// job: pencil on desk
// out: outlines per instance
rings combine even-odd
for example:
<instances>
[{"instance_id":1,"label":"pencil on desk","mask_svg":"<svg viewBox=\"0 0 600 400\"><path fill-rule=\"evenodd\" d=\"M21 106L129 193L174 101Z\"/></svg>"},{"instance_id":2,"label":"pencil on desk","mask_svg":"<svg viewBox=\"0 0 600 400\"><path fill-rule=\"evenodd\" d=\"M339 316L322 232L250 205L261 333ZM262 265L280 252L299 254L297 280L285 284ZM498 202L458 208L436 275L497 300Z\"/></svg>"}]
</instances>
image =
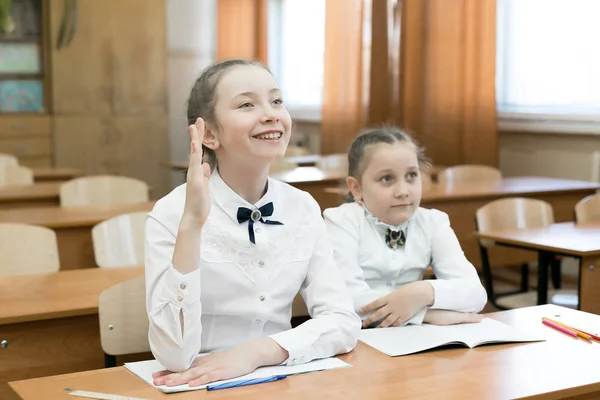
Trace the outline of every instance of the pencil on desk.
<instances>
[{"instance_id":1,"label":"pencil on desk","mask_svg":"<svg viewBox=\"0 0 600 400\"><path fill-rule=\"evenodd\" d=\"M554 320L549 318L543 318L545 319L556 324L564 327L570 330L575 331L578 335L579 336L588 340L592 340L592 338L596 340L600 340L600 337L572 326L559 321Z\"/></svg>"},{"instance_id":2,"label":"pencil on desk","mask_svg":"<svg viewBox=\"0 0 600 400\"><path fill-rule=\"evenodd\" d=\"M576 332L562 326L543 318L542 321L544 324L562 332L572 336L577 337L578 335Z\"/></svg>"}]
</instances>

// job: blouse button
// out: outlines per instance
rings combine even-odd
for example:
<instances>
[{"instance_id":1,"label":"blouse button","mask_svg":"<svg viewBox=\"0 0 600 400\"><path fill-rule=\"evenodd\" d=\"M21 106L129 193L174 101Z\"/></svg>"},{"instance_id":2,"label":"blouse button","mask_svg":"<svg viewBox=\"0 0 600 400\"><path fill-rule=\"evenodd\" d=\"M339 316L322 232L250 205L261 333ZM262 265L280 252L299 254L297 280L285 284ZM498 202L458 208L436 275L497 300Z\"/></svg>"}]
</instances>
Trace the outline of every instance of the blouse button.
<instances>
[{"instance_id":1,"label":"blouse button","mask_svg":"<svg viewBox=\"0 0 600 400\"><path fill-rule=\"evenodd\" d=\"M256 319L255 322L258 326L259 325L263 322L259 319Z\"/></svg>"},{"instance_id":2,"label":"blouse button","mask_svg":"<svg viewBox=\"0 0 600 400\"><path fill-rule=\"evenodd\" d=\"M261 229L262 228L256 228L256 232L259 233L260 233Z\"/></svg>"},{"instance_id":3,"label":"blouse button","mask_svg":"<svg viewBox=\"0 0 600 400\"><path fill-rule=\"evenodd\" d=\"M263 295L262 294L259 298L261 302L265 300L267 298Z\"/></svg>"},{"instance_id":4,"label":"blouse button","mask_svg":"<svg viewBox=\"0 0 600 400\"><path fill-rule=\"evenodd\" d=\"M180 286L180 287L182 290L186 289L186 284L185 283L181 283Z\"/></svg>"},{"instance_id":5,"label":"blouse button","mask_svg":"<svg viewBox=\"0 0 600 400\"><path fill-rule=\"evenodd\" d=\"M182 301L183 300L183 296L182 295L178 295L177 299L179 300L177 301Z\"/></svg>"},{"instance_id":6,"label":"blouse button","mask_svg":"<svg viewBox=\"0 0 600 400\"><path fill-rule=\"evenodd\" d=\"M262 267L263 267L265 263L263 262L265 261L260 260L258 263L259 266Z\"/></svg>"}]
</instances>

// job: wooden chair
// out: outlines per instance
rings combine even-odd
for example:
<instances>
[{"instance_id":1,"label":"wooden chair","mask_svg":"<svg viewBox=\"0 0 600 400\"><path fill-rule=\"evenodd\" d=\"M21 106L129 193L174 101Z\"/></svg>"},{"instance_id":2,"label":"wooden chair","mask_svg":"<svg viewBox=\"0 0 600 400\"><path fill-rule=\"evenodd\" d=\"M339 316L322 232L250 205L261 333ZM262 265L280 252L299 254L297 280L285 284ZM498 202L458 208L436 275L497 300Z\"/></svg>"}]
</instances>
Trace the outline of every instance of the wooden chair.
<instances>
[{"instance_id":1,"label":"wooden chair","mask_svg":"<svg viewBox=\"0 0 600 400\"><path fill-rule=\"evenodd\" d=\"M17 165L9 165L4 167L0 166L0 186L26 185L30 185L34 183L34 179L32 170L26 167L21 166Z\"/></svg>"},{"instance_id":2,"label":"wooden chair","mask_svg":"<svg viewBox=\"0 0 600 400\"><path fill-rule=\"evenodd\" d=\"M0 168L7 166L18 166L19 164L17 157L14 156L9 154L1 153L0 154Z\"/></svg>"},{"instance_id":3,"label":"wooden chair","mask_svg":"<svg viewBox=\"0 0 600 400\"><path fill-rule=\"evenodd\" d=\"M484 232L498 230L525 229L546 227L554 223L553 209L549 203L541 200L526 198L507 198L493 201L479 208L476 213L476 226L478 232ZM519 291L496 294L493 287L493 279L488 254L488 248L494 246L494 241L480 240L479 243L484 281L489 299L496 307L501 308L495 301L500 297L529 291L529 269L527 264L523 264L521 268L521 287ZM560 288L560 265L556 259L551 259L550 263L552 272L552 280L555 288ZM538 261L538 270L549 267L547 261L539 256Z\"/></svg>"},{"instance_id":4,"label":"wooden chair","mask_svg":"<svg viewBox=\"0 0 600 400\"><path fill-rule=\"evenodd\" d=\"M101 205L128 204L149 201L148 186L145 182L133 178L117 176L101 175L99 176L86 176L70 180L62 184L60 188L60 203L62 207Z\"/></svg>"},{"instance_id":5,"label":"wooden chair","mask_svg":"<svg viewBox=\"0 0 600 400\"><path fill-rule=\"evenodd\" d=\"M0 267L0 276L4 277L10 276L58 272L60 265L56 235L54 231L44 227L22 224L0 223L0 260L2 260Z\"/></svg>"},{"instance_id":6,"label":"wooden chair","mask_svg":"<svg viewBox=\"0 0 600 400\"><path fill-rule=\"evenodd\" d=\"M575 206L575 220L577 223L594 222L600 222L600 193L596 193L596 194L588 196L578 202Z\"/></svg>"},{"instance_id":7,"label":"wooden chair","mask_svg":"<svg viewBox=\"0 0 600 400\"><path fill-rule=\"evenodd\" d=\"M123 355L149 352L148 332L149 326L145 302L145 280L143 276L138 278L120 283L102 292L99 297L98 309L100 329L101 345L105 355L105 368L116 367L116 356Z\"/></svg>"},{"instance_id":8,"label":"wooden chair","mask_svg":"<svg viewBox=\"0 0 600 400\"><path fill-rule=\"evenodd\" d=\"M502 179L502 173L496 168L483 165L459 165L447 168L441 171L437 175L437 182L442 184L449 183L489 180L498 180Z\"/></svg>"},{"instance_id":9,"label":"wooden chair","mask_svg":"<svg viewBox=\"0 0 600 400\"><path fill-rule=\"evenodd\" d=\"M92 229L92 240L96 264L102 268L106 268L137 265L144 265L144 250L145 224L148 212L135 212L121 215L102 222L96 225Z\"/></svg>"}]
</instances>

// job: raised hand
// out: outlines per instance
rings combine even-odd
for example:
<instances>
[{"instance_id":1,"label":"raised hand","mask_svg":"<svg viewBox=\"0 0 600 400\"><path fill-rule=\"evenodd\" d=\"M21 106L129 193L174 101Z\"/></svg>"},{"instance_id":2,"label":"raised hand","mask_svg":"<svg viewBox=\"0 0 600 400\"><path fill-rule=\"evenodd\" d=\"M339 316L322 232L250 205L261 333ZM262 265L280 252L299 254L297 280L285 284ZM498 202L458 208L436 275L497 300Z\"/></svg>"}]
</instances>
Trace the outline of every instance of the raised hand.
<instances>
[{"instance_id":1,"label":"raised hand","mask_svg":"<svg viewBox=\"0 0 600 400\"><path fill-rule=\"evenodd\" d=\"M211 203L208 188L208 182L210 175L210 166L202 161L202 145L205 129L205 125L202 118L198 118L195 124L189 126L189 130L191 142L191 148L189 160L189 165L187 173L186 198L182 220L188 221L192 224L201 227L208 217Z\"/></svg>"}]
</instances>

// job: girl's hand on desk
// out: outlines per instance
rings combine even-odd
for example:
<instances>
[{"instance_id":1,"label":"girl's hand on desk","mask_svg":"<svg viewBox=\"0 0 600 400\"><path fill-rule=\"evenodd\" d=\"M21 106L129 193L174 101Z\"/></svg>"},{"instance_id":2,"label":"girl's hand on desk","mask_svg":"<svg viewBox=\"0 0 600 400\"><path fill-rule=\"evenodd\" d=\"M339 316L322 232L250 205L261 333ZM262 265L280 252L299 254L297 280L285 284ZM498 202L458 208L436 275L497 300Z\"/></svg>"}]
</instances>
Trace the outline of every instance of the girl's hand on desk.
<instances>
[{"instance_id":1,"label":"girl's hand on desk","mask_svg":"<svg viewBox=\"0 0 600 400\"><path fill-rule=\"evenodd\" d=\"M202 146L205 129L204 121L198 117L196 124L189 126L191 146L189 165L187 173L186 198L182 220L187 221L194 225L201 227L204 223L209 215L211 203L208 188L208 182L210 175L210 166L202 160L203 153Z\"/></svg>"},{"instance_id":2,"label":"girl's hand on desk","mask_svg":"<svg viewBox=\"0 0 600 400\"><path fill-rule=\"evenodd\" d=\"M382 328L392 326L400 326L406 321L416 314L419 310L426 306L431 306L434 301L434 296L433 287L425 281L420 281L409 283L361 308L359 313L364 314L374 311L370 316L363 321L363 328L367 328L381 320L377 327Z\"/></svg>"},{"instance_id":3,"label":"girl's hand on desk","mask_svg":"<svg viewBox=\"0 0 600 400\"><path fill-rule=\"evenodd\" d=\"M483 317L481 314L466 313L454 311L446 310L437 310L428 309L425 315L423 322L434 325L450 325L466 323L473 323L480 322Z\"/></svg>"},{"instance_id":4,"label":"girl's hand on desk","mask_svg":"<svg viewBox=\"0 0 600 400\"><path fill-rule=\"evenodd\" d=\"M179 373L173 373L169 371L160 371L153 374L154 384L158 386L160 385L175 386L185 384L192 386L198 386L217 381L238 377L252 372L259 366L276 365L281 363L289 357L288 353L273 340L268 337L244 343L231 349L196 358L191 367L186 371Z\"/></svg>"}]
</instances>

